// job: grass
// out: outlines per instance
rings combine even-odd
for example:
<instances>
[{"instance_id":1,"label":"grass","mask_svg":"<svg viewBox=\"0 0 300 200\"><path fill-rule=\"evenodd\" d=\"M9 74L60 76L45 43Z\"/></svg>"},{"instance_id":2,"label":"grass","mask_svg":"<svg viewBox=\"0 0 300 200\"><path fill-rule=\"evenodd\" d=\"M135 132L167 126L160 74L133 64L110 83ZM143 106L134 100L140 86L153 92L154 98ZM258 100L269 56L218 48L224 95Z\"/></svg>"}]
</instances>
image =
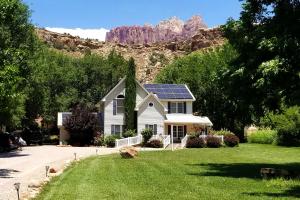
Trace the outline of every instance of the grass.
<instances>
[{"instance_id":1,"label":"grass","mask_svg":"<svg viewBox=\"0 0 300 200\"><path fill-rule=\"evenodd\" d=\"M269 144L270 144L274 143L277 133L275 130L267 129L260 129L262 130L257 130L257 131L250 134L247 138L248 142L252 143Z\"/></svg>"},{"instance_id":2,"label":"grass","mask_svg":"<svg viewBox=\"0 0 300 200\"><path fill-rule=\"evenodd\" d=\"M137 159L121 159L119 155L113 155L102 157L92 157L75 164L64 172L61 176L54 178L50 183L45 186L43 191L36 199L41 199L45 200L50 199L71 199L89 200L96 199L189 199L227 199L295 199L300 198L300 180L294 180L275 179L271 180L262 180L259 173L261 167L272 167L297 170L300 171L300 148L290 148L259 144L241 144L238 148L201 149L194 149L178 150L174 152L169 151L153 152L142 152Z\"/></svg>"}]
</instances>

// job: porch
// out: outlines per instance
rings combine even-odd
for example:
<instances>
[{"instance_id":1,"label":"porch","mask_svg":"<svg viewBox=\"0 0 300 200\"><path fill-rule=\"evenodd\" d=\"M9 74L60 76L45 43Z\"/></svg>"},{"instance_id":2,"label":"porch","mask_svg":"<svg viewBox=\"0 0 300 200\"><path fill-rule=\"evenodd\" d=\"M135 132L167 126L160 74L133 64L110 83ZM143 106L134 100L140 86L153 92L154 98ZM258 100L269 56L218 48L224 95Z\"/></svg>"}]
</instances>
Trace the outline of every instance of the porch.
<instances>
[{"instance_id":1,"label":"porch","mask_svg":"<svg viewBox=\"0 0 300 200\"><path fill-rule=\"evenodd\" d=\"M164 130L165 134L170 135L173 140L174 143L179 143L184 138L186 134L191 133L199 133L202 135L206 135L208 131L212 126L213 125L209 118L205 117L195 116L191 114L167 114L166 117L167 118L164 122Z\"/></svg>"}]
</instances>

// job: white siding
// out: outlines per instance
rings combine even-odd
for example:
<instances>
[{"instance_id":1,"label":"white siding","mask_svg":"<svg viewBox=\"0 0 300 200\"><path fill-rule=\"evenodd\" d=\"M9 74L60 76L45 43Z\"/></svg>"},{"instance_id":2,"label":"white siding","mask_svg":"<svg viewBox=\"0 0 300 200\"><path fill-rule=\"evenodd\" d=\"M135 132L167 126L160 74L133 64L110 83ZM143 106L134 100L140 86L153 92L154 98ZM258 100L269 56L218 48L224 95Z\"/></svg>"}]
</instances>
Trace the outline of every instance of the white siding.
<instances>
[{"instance_id":1,"label":"white siding","mask_svg":"<svg viewBox=\"0 0 300 200\"><path fill-rule=\"evenodd\" d=\"M124 114L119 114L113 115L113 99L114 99L120 94L126 95L125 92L125 81L122 83L113 91L106 97L104 113L104 134L106 135L110 135L111 133L111 125L114 124L119 125L123 125L124 123ZM137 83L136 87L137 85L136 105L140 105L139 104L147 95L147 94Z\"/></svg>"},{"instance_id":2,"label":"white siding","mask_svg":"<svg viewBox=\"0 0 300 200\"><path fill-rule=\"evenodd\" d=\"M139 134L145 129L145 125L148 124L157 124L157 133L160 134L164 134L164 122L165 118L164 111L163 107L160 105L159 104L154 97L152 97L146 100L140 108L138 112L138 134ZM150 101L151 102L155 105L152 107L151 107L148 105Z\"/></svg>"}]
</instances>

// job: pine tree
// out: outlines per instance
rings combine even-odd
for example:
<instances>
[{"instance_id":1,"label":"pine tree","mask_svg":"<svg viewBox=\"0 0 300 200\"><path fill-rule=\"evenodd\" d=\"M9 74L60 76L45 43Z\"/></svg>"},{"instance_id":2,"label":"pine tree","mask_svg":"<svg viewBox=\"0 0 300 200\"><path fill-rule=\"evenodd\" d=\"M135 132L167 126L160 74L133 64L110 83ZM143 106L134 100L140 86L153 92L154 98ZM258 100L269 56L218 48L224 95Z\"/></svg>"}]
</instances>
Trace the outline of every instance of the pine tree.
<instances>
[{"instance_id":1,"label":"pine tree","mask_svg":"<svg viewBox=\"0 0 300 200\"><path fill-rule=\"evenodd\" d=\"M127 130L133 130L135 127L135 114L134 112L136 104L136 91L135 72L135 66L134 59L132 58L129 59L128 65L125 83L125 88L126 86L125 93L125 100L124 104L125 108L125 125Z\"/></svg>"}]
</instances>

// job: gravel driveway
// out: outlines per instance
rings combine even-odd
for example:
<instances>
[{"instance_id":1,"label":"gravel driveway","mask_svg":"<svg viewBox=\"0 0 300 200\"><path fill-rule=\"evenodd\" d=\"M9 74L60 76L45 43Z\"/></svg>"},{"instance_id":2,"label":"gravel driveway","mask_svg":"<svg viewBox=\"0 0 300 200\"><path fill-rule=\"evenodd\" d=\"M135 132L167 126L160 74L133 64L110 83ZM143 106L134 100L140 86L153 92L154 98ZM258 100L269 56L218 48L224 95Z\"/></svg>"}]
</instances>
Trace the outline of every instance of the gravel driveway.
<instances>
[{"instance_id":1,"label":"gravel driveway","mask_svg":"<svg viewBox=\"0 0 300 200\"><path fill-rule=\"evenodd\" d=\"M39 181L45 179L45 166L48 165L58 170L62 169L62 168L67 160L74 160L74 153L76 153L77 157L81 158L96 154L96 149L98 149L98 155L102 155L109 154L117 152L117 149L102 148L90 147L68 147L46 146L34 146L32 147L24 147L22 151L13 152L0 154L0 200L13 200L17 199L16 191L15 190L13 184L17 182L21 182L21 189L20 194L26 192L28 184L35 180Z\"/></svg>"}]
</instances>

